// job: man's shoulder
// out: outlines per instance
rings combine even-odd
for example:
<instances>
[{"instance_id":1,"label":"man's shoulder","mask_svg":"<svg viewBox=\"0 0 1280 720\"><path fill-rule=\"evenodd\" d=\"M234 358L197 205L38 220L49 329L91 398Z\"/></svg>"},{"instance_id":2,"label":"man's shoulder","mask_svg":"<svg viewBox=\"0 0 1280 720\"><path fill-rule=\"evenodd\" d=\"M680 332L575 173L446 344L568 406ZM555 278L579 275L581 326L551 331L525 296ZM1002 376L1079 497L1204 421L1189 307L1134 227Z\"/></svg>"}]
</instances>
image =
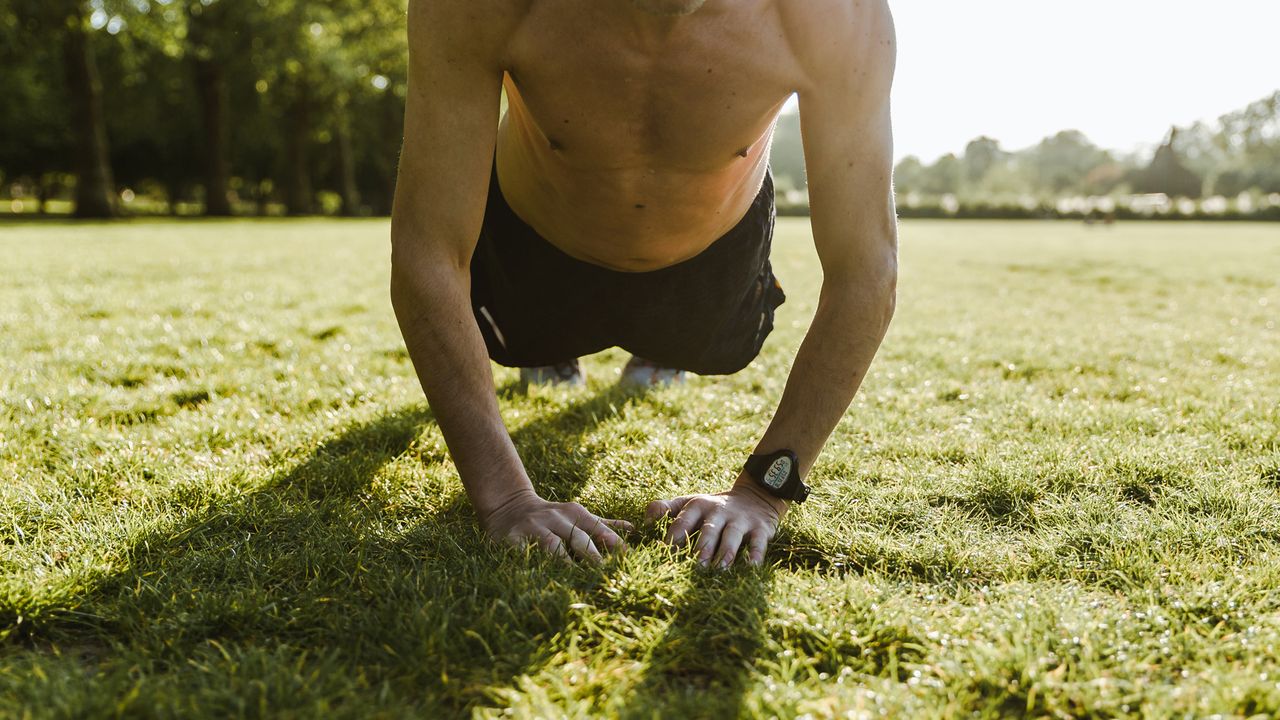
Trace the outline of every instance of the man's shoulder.
<instances>
[{"instance_id":1,"label":"man's shoulder","mask_svg":"<svg viewBox=\"0 0 1280 720\"><path fill-rule=\"evenodd\" d=\"M885 64L892 65L896 52L896 42L891 11L887 0L808 0L801 2L778 0L778 12L796 58L812 77L821 77L832 72L838 72L852 65Z\"/></svg>"},{"instance_id":2,"label":"man's shoulder","mask_svg":"<svg viewBox=\"0 0 1280 720\"><path fill-rule=\"evenodd\" d=\"M852 28L881 27L891 16L888 0L807 0L801 3L777 0L774 5L790 31L801 32L823 32L834 33L847 32Z\"/></svg>"},{"instance_id":3,"label":"man's shoulder","mask_svg":"<svg viewBox=\"0 0 1280 720\"><path fill-rule=\"evenodd\" d=\"M416 11L457 16L465 16L484 17L497 22L510 18L518 19L528 12L534 0L407 0L411 13Z\"/></svg>"},{"instance_id":4,"label":"man's shoulder","mask_svg":"<svg viewBox=\"0 0 1280 720\"><path fill-rule=\"evenodd\" d=\"M508 38L530 10L533 0L408 0L411 42L430 39L477 51L500 44Z\"/></svg>"}]
</instances>

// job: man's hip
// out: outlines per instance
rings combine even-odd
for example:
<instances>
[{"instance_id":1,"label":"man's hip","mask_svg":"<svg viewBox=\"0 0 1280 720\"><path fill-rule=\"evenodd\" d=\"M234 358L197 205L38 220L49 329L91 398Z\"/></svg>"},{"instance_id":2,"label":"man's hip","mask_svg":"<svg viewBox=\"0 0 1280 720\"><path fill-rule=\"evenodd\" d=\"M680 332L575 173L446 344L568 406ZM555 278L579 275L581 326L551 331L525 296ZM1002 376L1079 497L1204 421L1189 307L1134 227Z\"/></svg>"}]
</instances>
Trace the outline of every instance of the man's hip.
<instances>
[{"instance_id":1,"label":"man's hip","mask_svg":"<svg viewBox=\"0 0 1280 720\"><path fill-rule=\"evenodd\" d=\"M472 305L491 359L508 367L546 366L616 346L656 363L701 374L732 374L754 360L773 326L774 309L786 300L769 261L775 217L773 179L768 172L760 192L739 223L695 257L652 272L620 272L573 258L543 239L511 210L501 192L495 169L492 175L483 226L471 264Z\"/></svg>"}]
</instances>

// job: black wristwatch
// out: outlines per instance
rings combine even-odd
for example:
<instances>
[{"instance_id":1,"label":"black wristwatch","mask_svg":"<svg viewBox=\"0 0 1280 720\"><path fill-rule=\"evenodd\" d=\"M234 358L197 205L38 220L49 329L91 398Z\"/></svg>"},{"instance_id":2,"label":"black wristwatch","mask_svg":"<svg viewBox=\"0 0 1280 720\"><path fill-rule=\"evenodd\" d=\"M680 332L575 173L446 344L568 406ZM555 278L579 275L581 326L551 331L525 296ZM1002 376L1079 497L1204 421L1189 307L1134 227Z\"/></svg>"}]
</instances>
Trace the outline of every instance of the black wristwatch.
<instances>
[{"instance_id":1,"label":"black wristwatch","mask_svg":"<svg viewBox=\"0 0 1280 720\"><path fill-rule=\"evenodd\" d=\"M810 488L804 484L799 475L799 461L795 452L783 449L773 453L751 455L744 465L743 471L768 492L777 497L799 503L804 502L810 492Z\"/></svg>"}]
</instances>

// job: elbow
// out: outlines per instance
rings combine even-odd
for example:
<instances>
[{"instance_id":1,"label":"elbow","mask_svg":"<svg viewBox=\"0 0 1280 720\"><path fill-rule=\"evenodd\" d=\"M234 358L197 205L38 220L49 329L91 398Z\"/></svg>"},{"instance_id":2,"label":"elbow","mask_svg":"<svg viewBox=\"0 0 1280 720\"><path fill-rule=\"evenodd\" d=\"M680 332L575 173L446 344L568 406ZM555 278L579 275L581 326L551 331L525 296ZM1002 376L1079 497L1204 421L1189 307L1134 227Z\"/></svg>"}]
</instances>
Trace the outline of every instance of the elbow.
<instances>
[{"instance_id":1,"label":"elbow","mask_svg":"<svg viewBox=\"0 0 1280 720\"><path fill-rule=\"evenodd\" d=\"M880 330L882 335L886 333L896 311L897 289L897 264L895 256L884 268L875 273L871 285L874 296L874 306L880 311L873 314L880 319Z\"/></svg>"},{"instance_id":2,"label":"elbow","mask_svg":"<svg viewBox=\"0 0 1280 720\"><path fill-rule=\"evenodd\" d=\"M393 248L388 290L392 307L398 317L422 312L425 306L431 304L432 289L439 286L437 279L432 276L437 271L428 264L423 262L420 256Z\"/></svg>"},{"instance_id":3,"label":"elbow","mask_svg":"<svg viewBox=\"0 0 1280 720\"><path fill-rule=\"evenodd\" d=\"M425 249L429 245L423 241L423 237L421 233L408 228L393 215L390 236L390 247L391 279L394 287L398 282L402 282L407 275L412 275L414 269L420 264Z\"/></svg>"},{"instance_id":4,"label":"elbow","mask_svg":"<svg viewBox=\"0 0 1280 720\"><path fill-rule=\"evenodd\" d=\"M411 304L412 287L403 269L403 265L399 265L393 261L390 275L389 294L393 310L398 314Z\"/></svg>"},{"instance_id":5,"label":"elbow","mask_svg":"<svg viewBox=\"0 0 1280 720\"><path fill-rule=\"evenodd\" d=\"M398 242L396 237L393 233L389 285L389 293L393 308L398 312L411 302L414 294L414 282L416 273L410 268L417 264L412 261L413 255L406 250L403 242Z\"/></svg>"},{"instance_id":6,"label":"elbow","mask_svg":"<svg viewBox=\"0 0 1280 720\"><path fill-rule=\"evenodd\" d=\"M889 260L883 273L882 286L882 298L884 306L883 324L886 331L896 311L898 268L896 253L894 253Z\"/></svg>"},{"instance_id":7,"label":"elbow","mask_svg":"<svg viewBox=\"0 0 1280 720\"><path fill-rule=\"evenodd\" d=\"M391 244L389 292L393 308L398 312L410 307L420 307L442 291L448 293L453 287L469 288L469 257L455 256L451 253L433 251L433 244L423 242L420 235L408 236L393 230Z\"/></svg>"},{"instance_id":8,"label":"elbow","mask_svg":"<svg viewBox=\"0 0 1280 720\"><path fill-rule=\"evenodd\" d=\"M898 268L896 252L889 252L860 263L852 270L831 275L824 280L821 304L831 303L842 308L853 317L862 318L876 326L882 335L886 331L896 311Z\"/></svg>"},{"instance_id":9,"label":"elbow","mask_svg":"<svg viewBox=\"0 0 1280 720\"><path fill-rule=\"evenodd\" d=\"M898 244L896 218L891 216L878 234L883 240L870 246L856 266L856 270L845 274L850 291L859 294L868 317L878 320L878 328L882 336L886 333L896 310L898 273Z\"/></svg>"}]
</instances>

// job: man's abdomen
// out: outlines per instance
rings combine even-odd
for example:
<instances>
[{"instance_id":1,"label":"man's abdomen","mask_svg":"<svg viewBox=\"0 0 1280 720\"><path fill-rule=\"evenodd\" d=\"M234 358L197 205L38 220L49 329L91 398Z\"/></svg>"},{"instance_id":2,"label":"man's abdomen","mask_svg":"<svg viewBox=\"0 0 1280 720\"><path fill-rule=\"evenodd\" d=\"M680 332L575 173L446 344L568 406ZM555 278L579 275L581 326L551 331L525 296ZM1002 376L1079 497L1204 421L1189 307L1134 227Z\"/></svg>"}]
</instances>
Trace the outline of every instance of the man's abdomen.
<instances>
[{"instance_id":1,"label":"man's abdomen","mask_svg":"<svg viewBox=\"0 0 1280 720\"><path fill-rule=\"evenodd\" d=\"M510 208L542 237L572 257L615 270L637 272L657 270L696 256L738 223L758 196L767 171L771 119L763 134L737 154L726 146L719 161L679 164L675 159L616 149L569 147L546 135L514 94L498 135L497 170Z\"/></svg>"}]
</instances>

